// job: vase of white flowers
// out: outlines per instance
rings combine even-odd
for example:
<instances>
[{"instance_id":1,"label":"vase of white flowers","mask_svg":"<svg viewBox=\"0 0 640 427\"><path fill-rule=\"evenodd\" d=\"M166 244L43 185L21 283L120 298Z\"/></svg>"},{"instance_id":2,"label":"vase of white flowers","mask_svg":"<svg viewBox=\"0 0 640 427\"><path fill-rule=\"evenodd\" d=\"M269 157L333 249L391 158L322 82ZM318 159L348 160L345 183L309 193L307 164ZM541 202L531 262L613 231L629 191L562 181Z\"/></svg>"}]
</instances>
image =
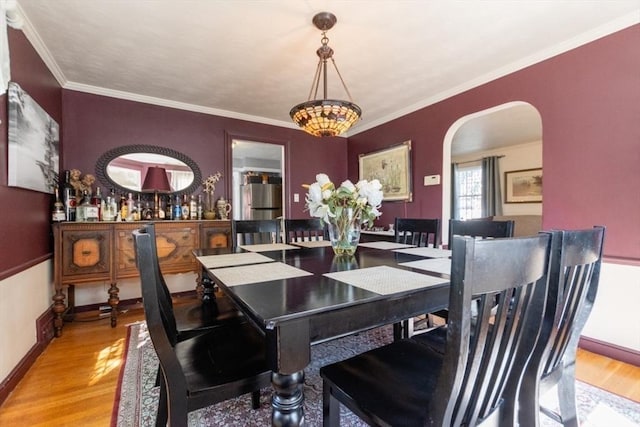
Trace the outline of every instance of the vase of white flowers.
<instances>
[{"instance_id":1,"label":"vase of white flowers","mask_svg":"<svg viewBox=\"0 0 640 427\"><path fill-rule=\"evenodd\" d=\"M202 182L203 190L205 194L204 207L203 215L205 219L216 219L216 205L214 196L216 183L221 179L222 173L218 171L217 173L209 176Z\"/></svg>"},{"instance_id":2,"label":"vase of white flowers","mask_svg":"<svg viewBox=\"0 0 640 427\"><path fill-rule=\"evenodd\" d=\"M328 226L329 235L332 247L336 255L353 255L359 242L361 225L366 223L369 227L373 225L373 221L382 214L379 210L383 196L381 183L376 179L371 181L363 180L354 185L350 180L344 181L337 189L326 174L318 174L313 184L305 186L308 190L306 197L306 204L311 216L321 218Z\"/></svg>"}]
</instances>

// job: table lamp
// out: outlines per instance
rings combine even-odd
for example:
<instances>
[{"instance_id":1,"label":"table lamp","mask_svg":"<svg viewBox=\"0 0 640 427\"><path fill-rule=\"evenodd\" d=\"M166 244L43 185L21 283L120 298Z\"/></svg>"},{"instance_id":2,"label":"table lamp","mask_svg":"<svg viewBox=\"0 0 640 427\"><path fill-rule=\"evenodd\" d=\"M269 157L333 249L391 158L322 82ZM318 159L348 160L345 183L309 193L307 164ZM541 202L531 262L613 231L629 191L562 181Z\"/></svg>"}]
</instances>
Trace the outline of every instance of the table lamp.
<instances>
[{"instance_id":1,"label":"table lamp","mask_svg":"<svg viewBox=\"0 0 640 427\"><path fill-rule=\"evenodd\" d=\"M154 192L154 219L159 219L159 200L158 193L169 193L172 191L168 179L166 170L162 167L154 166L148 168L142 187L143 192Z\"/></svg>"}]
</instances>

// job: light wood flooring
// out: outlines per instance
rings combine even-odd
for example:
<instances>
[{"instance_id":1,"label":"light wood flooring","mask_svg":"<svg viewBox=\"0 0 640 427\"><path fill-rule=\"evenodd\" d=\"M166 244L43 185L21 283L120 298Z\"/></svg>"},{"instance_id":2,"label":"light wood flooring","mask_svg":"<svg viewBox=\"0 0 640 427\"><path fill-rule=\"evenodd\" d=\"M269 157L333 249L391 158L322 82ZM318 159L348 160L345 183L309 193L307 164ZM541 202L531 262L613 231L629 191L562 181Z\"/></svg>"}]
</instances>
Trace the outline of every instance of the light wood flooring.
<instances>
[{"instance_id":1,"label":"light wood flooring","mask_svg":"<svg viewBox=\"0 0 640 427\"><path fill-rule=\"evenodd\" d=\"M0 426L109 426L112 412L119 371L121 367L126 335L126 325L144 319L142 308L133 308L120 316L117 328L110 328L108 318L91 322L86 318L65 324L62 338L54 339L0 408ZM581 350L578 355L577 372L578 379L636 401L640 403L640 368ZM90 319L95 319L97 315L93 314Z\"/></svg>"}]
</instances>

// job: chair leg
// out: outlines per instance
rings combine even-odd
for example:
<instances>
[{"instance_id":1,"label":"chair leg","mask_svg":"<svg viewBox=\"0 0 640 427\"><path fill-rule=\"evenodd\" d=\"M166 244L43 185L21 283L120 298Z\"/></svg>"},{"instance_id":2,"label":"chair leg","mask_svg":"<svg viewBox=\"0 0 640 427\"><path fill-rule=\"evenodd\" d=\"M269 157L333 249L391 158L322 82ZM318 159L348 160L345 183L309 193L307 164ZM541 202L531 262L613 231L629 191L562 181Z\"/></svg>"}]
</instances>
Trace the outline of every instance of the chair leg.
<instances>
[{"instance_id":1,"label":"chair leg","mask_svg":"<svg viewBox=\"0 0 640 427\"><path fill-rule=\"evenodd\" d=\"M575 364L572 364L563 368L562 376L557 386L560 412L563 426L568 427L578 427L578 421L576 403L575 378Z\"/></svg>"},{"instance_id":2,"label":"chair leg","mask_svg":"<svg viewBox=\"0 0 640 427\"><path fill-rule=\"evenodd\" d=\"M323 427L338 427L340 424L340 402L332 396L331 392L331 388L329 384L325 381L323 381Z\"/></svg>"},{"instance_id":3,"label":"chair leg","mask_svg":"<svg viewBox=\"0 0 640 427\"><path fill-rule=\"evenodd\" d=\"M255 410L260 408L260 391L258 390L259 391L254 391L251 393L252 405L252 409L254 409Z\"/></svg>"},{"instance_id":4,"label":"chair leg","mask_svg":"<svg viewBox=\"0 0 640 427\"><path fill-rule=\"evenodd\" d=\"M393 326L393 333L394 341L396 341L402 339L402 335L403 327L402 323L394 323Z\"/></svg>"},{"instance_id":5,"label":"chair leg","mask_svg":"<svg viewBox=\"0 0 640 427\"><path fill-rule=\"evenodd\" d=\"M167 394L166 387L163 376L159 368L157 379L159 383L160 389L160 393L156 421L156 427L164 427L167 425L168 415L168 411Z\"/></svg>"}]
</instances>

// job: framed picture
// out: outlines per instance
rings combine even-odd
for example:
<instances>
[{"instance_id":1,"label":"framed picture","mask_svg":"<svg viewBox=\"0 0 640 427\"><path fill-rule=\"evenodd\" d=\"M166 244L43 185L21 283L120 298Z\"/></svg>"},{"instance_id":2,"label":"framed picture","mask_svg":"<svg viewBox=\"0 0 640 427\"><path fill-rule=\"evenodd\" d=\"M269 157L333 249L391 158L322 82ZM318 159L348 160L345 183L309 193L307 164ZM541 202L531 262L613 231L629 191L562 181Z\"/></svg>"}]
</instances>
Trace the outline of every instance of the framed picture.
<instances>
[{"instance_id":1,"label":"framed picture","mask_svg":"<svg viewBox=\"0 0 640 427\"><path fill-rule=\"evenodd\" d=\"M412 201L411 168L410 162L411 142L410 140L389 148L374 152L365 154L360 154L359 159L359 178L369 180L377 179L382 183L383 197L383 201L395 201L399 200Z\"/></svg>"},{"instance_id":2,"label":"framed picture","mask_svg":"<svg viewBox=\"0 0 640 427\"><path fill-rule=\"evenodd\" d=\"M17 84L10 81L8 91L8 185L49 193L53 193L57 182L57 174L59 167L59 125Z\"/></svg>"},{"instance_id":3,"label":"framed picture","mask_svg":"<svg viewBox=\"0 0 640 427\"><path fill-rule=\"evenodd\" d=\"M505 203L538 203L542 202L542 179L543 175L541 167L534 169L530 169L505 172Z\"/></svg>"}]
</instances>

